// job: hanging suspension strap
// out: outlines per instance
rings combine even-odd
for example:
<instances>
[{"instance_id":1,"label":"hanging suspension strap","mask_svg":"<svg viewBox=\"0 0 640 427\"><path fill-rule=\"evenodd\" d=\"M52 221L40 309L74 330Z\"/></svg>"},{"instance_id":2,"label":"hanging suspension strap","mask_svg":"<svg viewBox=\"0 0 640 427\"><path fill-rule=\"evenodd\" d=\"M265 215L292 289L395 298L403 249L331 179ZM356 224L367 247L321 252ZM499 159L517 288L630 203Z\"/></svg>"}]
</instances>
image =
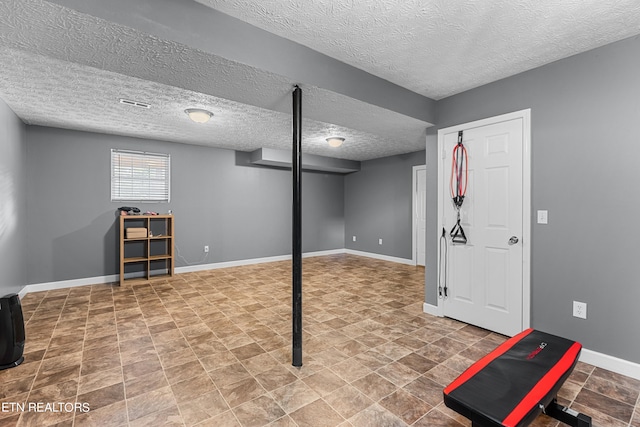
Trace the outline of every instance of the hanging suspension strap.
<instances>
[{"instance_id":1,"label":"hanging suspension strap","mask_svg":"<svg viewBox=\"0 0 640 427\"><path fill-rule=\"evenodd\" d=\"M450 186L453 203L457 213L457 221L450 233L452 239L452 243L457 244L467 244L467 239L460 222L460 210L462 206L467 189L468 177L468 157L466 149L462 143L463 137L463 131L459 131L457 145L454 147L452 155L452 166L451 171Z\"/></svg>"},{"instance_id":2,"label":"hanging suspension strap","mask_svg":"<svg viewBox=\"0 0 640 427\"><path fill-rule=\"evenodd\" d=\"M442 234L440 238L440 260L438 280L438 293L440 299L448 297L447 279L448 257L447 251L446 232L445 228L442 229Z\"/></svg>"}]
</instances>

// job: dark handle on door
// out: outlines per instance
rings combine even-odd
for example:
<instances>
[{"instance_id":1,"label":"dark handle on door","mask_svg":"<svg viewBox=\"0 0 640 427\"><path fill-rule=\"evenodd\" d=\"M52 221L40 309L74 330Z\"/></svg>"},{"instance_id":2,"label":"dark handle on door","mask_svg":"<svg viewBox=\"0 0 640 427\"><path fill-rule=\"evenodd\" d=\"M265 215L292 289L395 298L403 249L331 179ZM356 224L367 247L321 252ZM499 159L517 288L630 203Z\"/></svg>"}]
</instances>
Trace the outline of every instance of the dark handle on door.
<instances>
[{"instance_id":1,"label":"dark handle on door","mask_svg":"<svg viewBox=\"0 0 640 427\"><path fill-rule=\"evenodd\" d=\"M518 243L519 239L517 238L519 237L513 236L509 239L508 243L509 245L513 245L517 243Z\"/></svg>"}]
</instances>

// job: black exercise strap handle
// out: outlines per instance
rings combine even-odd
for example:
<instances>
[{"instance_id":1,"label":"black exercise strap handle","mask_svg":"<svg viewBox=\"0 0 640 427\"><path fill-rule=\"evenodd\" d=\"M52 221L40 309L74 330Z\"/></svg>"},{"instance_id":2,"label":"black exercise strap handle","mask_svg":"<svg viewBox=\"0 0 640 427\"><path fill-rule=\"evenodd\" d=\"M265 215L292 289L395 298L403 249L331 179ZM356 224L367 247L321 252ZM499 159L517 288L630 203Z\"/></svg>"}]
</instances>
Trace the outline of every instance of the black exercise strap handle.
<instances>
[{"instance_id":1,"label":"black exercise strap handle","mask_svg":"<svg viewBox=\"0 0 640 427\"><path fill-rule=\"evenodd\" d=\"M450 233L452 239L452 243L457 244L466 244L468 240L460 223L460 219L459 216L457 222L451 230Z\"/></svg>"}]
</instances>

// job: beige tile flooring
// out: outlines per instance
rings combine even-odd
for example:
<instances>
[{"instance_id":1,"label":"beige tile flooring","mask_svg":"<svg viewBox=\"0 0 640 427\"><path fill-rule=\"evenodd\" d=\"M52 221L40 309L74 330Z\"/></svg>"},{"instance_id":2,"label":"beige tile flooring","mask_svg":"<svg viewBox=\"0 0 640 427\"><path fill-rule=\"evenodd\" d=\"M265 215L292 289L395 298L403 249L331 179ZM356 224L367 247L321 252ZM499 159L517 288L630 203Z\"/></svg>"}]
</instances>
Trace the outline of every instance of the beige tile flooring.
<instances>
[{"instance_id":1,"label":"beige tile flooring","mask_svg":"<svg viewBox=\"0 0 640 427\"><path fill-rule=\"evenodd\" d=\"M450 319L433 317L422 312L424 269L349 255L336 255L305 259L303 270L304 356L302 369L291 366L290 262L279 262L183 274L146 284L123 286L97 285L28 294L22 301L27 333L25 361L21 366L0 372L0 427L7 426L236 426L470 426L469 422L443 406L441 389L469 365L506 338ZM597 427L640 426L640 382L580 362L560 393L562 402L592 416ZM557 422L541 415L534 426L557 426ZM27 402L43 405L30 411ZM86 405L73 410L73 403Z\"/></svg>"}]
</instances>

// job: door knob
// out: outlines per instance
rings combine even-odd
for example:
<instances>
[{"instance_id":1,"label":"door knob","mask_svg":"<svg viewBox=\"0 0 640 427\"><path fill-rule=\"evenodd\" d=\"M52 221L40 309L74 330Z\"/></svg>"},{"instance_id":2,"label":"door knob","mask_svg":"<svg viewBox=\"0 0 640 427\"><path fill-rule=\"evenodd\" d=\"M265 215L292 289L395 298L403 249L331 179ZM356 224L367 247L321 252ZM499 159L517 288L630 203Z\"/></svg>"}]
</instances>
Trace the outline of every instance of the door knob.
<instances>
[{"instance_id":1,"label":"door knob","mask_svg":"<svg viewBox=\"0 0 640 427\"><path fill-rule=\"evenodd\" d=\"M513 245L517 243L518 243L519 239L517 238L519 237L513 236L512 235L508 242L509 245Z\"/></svg>"}]
</instances>

